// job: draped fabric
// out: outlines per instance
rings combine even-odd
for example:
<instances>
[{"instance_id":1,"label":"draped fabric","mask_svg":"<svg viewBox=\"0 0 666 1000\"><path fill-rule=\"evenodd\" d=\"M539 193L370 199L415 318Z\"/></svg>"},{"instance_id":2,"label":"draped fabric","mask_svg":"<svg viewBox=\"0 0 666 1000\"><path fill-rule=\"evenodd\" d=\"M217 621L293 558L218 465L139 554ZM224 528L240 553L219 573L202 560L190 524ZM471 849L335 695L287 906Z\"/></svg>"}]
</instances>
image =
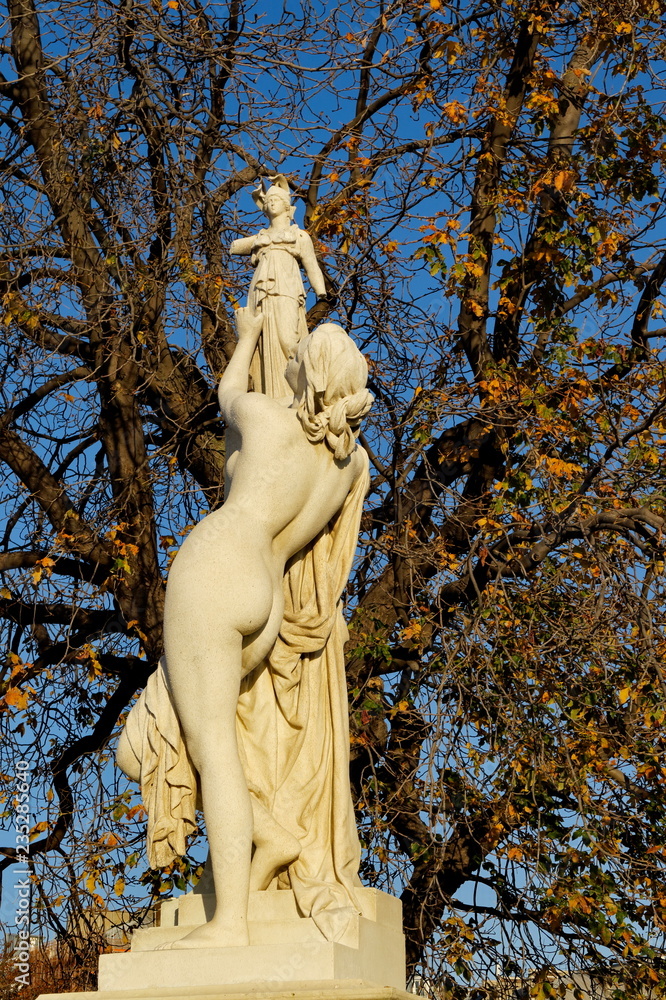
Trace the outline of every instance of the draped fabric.
<instances>
[{"instance_id":1,"label":"draped fabric","mask_svg":"<svg viewBox=\"0 0 666 1000\"><path fill-rule=\"evenodd\" d=\"M248 305L254 313L260 311L263 316L262 334L250 368L255 390L278 400L292 393L284 377L287 362L296 345L307 333L305 306L306 295L301 275L298 237L301 232L295 225L275 233L265 228L258 233L253 246L252 261L255 269L248 294Z\"/></svg>"},{"instance_id":2,"label":"draped fabric","mask_svg":"<svg viewBox=\"0 0 666 1000\"><path fill-rule=\"evenodd\" d=\"M260 800L278 823L301 843L301 854L277 884L293 889L300 912L313 918L328 940L339 940L358 907L354 889L357 884L360 850L349 784L349 726L343 650L347 632L340 601L354 557L363 503L369 480L366 466L338 515L311 543L291 560L284 578L285 610L280 633L269 659L243 682L237 716L239 740L250 792Z\"/></svg>"},{"instance_id":3,"label":"draped fabric","mask_svg":"<svg viewBox=\"0 0 666 1000\"><path fill-rule=\"evenodd\" d=\"M198 795L197 776L185 746L179 721L167 686L162 659L157 669L149 678L146 687L130 712L125 727L125 734L138 765L142 800L148 815L147 834L148 861L151 868L165 867L176 857L186 854L186 839L197 827L195 814Z\"/></svg>"},{"instance_id":4,"label":"draped fabric","mask_svg":"<svg viewBox=\"0 0 666 1000\"><path fill-rule=\"evenodd\" d=\"M342 613L341 596L351 570L369 476L367 463L340 512L317 537L290 560L284 578L285 611L280 633L270 657L243 681L237 711L239 750L250 792L301 845L301 854L268 889L292 888L301 914L313 918L327 940L339 940L359 907L355 894L360 852L349 782L349 728L343 649L348 633ZM140 768L142 798L148 813L148 852L150 867L161 867L186 851L186 837L194 831L197 777L186 750L161 663L127 719L126 733Z\"/></svg>"}]
</instances>

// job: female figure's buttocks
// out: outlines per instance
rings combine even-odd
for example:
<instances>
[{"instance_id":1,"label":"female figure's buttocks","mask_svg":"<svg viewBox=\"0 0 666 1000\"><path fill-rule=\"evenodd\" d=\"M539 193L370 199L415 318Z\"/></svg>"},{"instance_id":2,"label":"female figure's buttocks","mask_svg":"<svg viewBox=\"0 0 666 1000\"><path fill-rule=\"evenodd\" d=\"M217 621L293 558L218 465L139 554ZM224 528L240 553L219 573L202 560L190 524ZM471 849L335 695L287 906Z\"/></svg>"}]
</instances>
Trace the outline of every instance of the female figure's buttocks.
<instances>
[{"instance_id":1,"label":"female figure's buttocks","mask_svg":"<svg viewBox=\"0 0 666 1000\"><path fill-rule=\"evenodd\" d=\"M264 628L279 597L281 582L270 559L271 540L261 523L238 517L237 512L223 508L208 516L194 528L179 551L169 573L165 604L165 628L164 632L167 676L172 687L191 682L199 666L191 660L197 648L219 648L226 643L230 632L236 632L241 636L248 636ZM189 678L178 677L170 665L186 662L190 662Z\"/></svg>"}]
</instances>

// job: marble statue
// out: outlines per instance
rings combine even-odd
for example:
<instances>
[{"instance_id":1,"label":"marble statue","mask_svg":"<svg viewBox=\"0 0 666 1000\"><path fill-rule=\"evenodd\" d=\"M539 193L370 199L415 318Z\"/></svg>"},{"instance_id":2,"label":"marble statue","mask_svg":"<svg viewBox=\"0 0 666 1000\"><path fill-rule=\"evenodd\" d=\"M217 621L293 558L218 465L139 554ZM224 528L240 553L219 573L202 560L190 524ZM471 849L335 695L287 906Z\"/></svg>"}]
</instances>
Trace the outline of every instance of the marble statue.
<instances>
[{"instance_id":1,"label":"marble statue","mask_svg":"<svg viewBox=\"0 0 666 1000\"><path fill-rule=\"evenodd\" d=\"M270 188L263 198L271 229L232 245L232 252L252 252L258 260L247 308L237 310L238 344L219 385L219 401L227 428L227 486L225 503L195 526L180 549L169 572L165 611L165 656L127 719L116 757L121 768L140 784L148 818L149 864L159 868L185 852L187 836L196 829L196 807L204 809L217 904L213 918L168 947L225 947L248 944L247 913L249 890L292 889L301 916L311 917L327 940L340 940L349 919L360 911L357 900L359 848L349 785L349 739L343 649L347 633L340 601L352 564L369 477L367 455L357 441L360 422L371 406L365 360L345 331L331 323L305 334L299 264L303 264L316 291L323 290L309 238L295 227L286 228L289 197ZM262 392L247 390L252 360L261 335L264 339ZM281 377L292 394L287 406L282 400Z\"/></svg>"},{"instance_id":2,"label":"marble statue","mask_svg":"<svg viewBox=\"0 0 666 1000\"><path fill-rule=\"evenodd\" d=\"M313 289L319 298L325 297L326 290L324 278L316 259L312 242L308 234L292 222L294 211L291 202L288 181L281 175L276 175L267 190L260 184L253 193L253 200L269 219L269 226L252 236L234 240L228 251L233 255L251 255L251 262L255 268L248 294L248 307L254 312L260 312L263 318L262 335L250 369L255 390L277 399L287 396L291 402L290 388L285 379L285 367L300 340L307 335L305 304L306 296L301 274L303 268Z\"/></svg>"}]
</instances>

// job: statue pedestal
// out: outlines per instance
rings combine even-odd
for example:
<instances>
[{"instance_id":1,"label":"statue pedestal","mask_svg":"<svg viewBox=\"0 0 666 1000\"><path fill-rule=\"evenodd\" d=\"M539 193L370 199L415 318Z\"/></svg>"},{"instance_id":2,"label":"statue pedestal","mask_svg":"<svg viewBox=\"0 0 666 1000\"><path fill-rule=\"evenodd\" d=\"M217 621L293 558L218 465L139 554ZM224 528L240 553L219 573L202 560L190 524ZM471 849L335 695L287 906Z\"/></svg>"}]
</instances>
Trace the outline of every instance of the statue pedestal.
<instances>
[{"instance_id":1,"label":"statue pedestal","mask_svg":"<svg viewBox=\"0 0 666 1000\"><path fill-rule=\"evenodd\" d=\"M400 990L358 980L343 980L339 981L265 983L255 982L238 985L175 988L165 987L148 990L91 992L43 995L37 1000L58 1000L63 997L70 997L79 1000L414 1000L413 994Z\"/></svg>"},{"instance_id":2,"label":"statue pedestal","mask_svg":"<svg viewBox=\"0 0 666 1000\"><path fill-rule=\"evenodd\" d=\"M401 903L396 898L373 889L357 889L362 913L346 923L339 941L327 941L312 919L299 916L293 893L285 890L251 893L249 911L250 945L246 947L154 950L184 935L190 928L202 924L211 915L215 897L192 893L162 905L161 926L135 931L130 952L102 955L99 964L99 993L67 994L82 1000L186 1000L241 1000L245 997L270 1000L396 1000L410 996L405 993L405 953L401 922ZM41 996L40 1000L56 1000L54 994Z\"/></svg>"}]
</instances>

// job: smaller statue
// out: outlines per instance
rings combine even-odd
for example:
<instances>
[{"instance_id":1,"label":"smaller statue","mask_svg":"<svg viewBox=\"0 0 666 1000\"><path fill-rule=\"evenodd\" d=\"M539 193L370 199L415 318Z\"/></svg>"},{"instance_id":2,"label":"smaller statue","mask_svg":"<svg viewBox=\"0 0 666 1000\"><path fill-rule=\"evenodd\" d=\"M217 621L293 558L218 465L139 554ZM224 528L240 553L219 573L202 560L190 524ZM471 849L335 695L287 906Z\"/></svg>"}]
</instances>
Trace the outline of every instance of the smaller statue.
<instances>
[{"instance_id":1,"label":"smaller statue","mask_svg":"<svg viewBox=\"0 0 666 1000\"><path fill-rule=\"evenodd\" d=\"M275 175L266 191L262 181L252 194L254 201L269 219L271 225L252 236L234 240L228 251L233 255L250 255L255 271L249 288L247 304L251 313L260 313L263 318L262 334L250 370L255 390L276 399L293 396L284 376L285 367L300 341L307 335L305 304L306 295L300 271L303 267L313 289L320 299L326 296L324 276L317 262L310 236L292 222L294 212L287 180L283 175Z\"/></svg>"}]
</instances>

